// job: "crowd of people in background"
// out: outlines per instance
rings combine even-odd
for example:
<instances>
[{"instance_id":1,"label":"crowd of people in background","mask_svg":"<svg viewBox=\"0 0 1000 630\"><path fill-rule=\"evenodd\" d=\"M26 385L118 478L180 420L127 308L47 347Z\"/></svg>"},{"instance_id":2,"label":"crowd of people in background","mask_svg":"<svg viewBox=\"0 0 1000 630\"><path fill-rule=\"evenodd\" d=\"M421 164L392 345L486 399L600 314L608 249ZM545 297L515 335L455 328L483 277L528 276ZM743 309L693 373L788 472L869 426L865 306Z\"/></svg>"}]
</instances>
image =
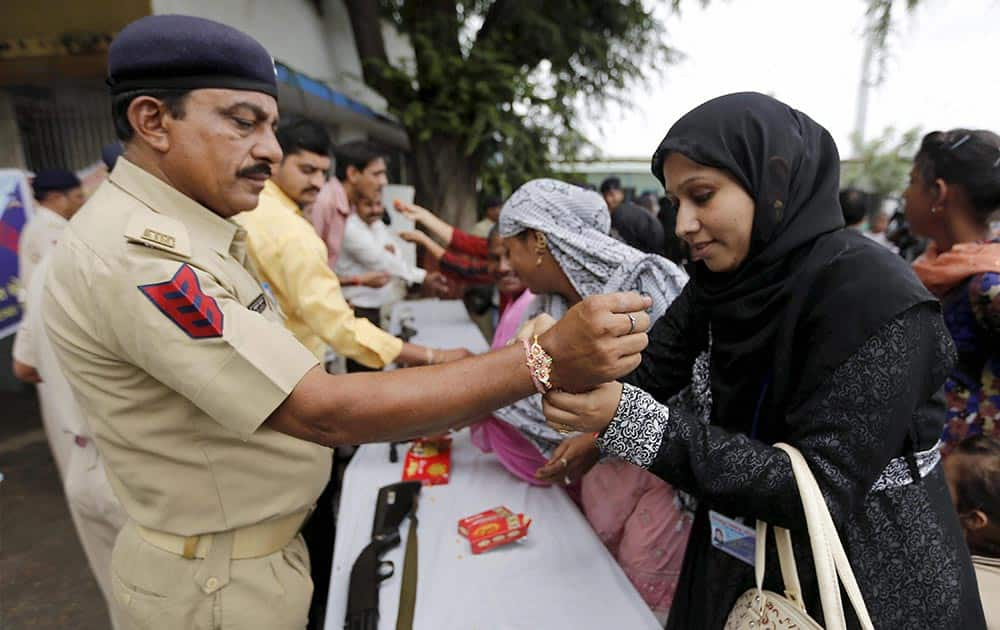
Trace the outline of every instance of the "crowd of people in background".
<instances>
[{"instance_id":1,"label":"crowd of people in background","mask_svg":"<svg viewBox=\"0 0 1000 630\"><path fill-rule=\"evenodd\" d=\"M709 523L715 510L803 531L794 476L776 441L795 444L814 468L877 627L984 627L1000 627L1000 238L989 224L1000 203L1000 136L985 130L955 129L924 136L903 198L906 226L890 226L885 201L856 188L839 189L838 151L826 130L803 114L769 97L749 93L724 96L692 110L672 127L651 159L666 194L624 190L620 178L605 179L596 190L546 178L527 182L505 199L483 196L481 220L467 231L444 222L433 210L399 200L393 208L415 225L407 231L386 224L387 155L368 141L333 145L323 123L299 117L283 117L275 133L280 150L254 209L231 218L246 234L245 253L264 294L247 308L281 312L285 328L320 362L335 372L339 356L349 372L449 363L470 357L468 350L432 348L411 343L386 332L387 312L405 297L441 295L448 286L466 286L498 352L517 342L519 329L558 321L589 296L631 291L649 297L650 342L637 371L584 393L542 392L501 406L472 427L473 442L526 484L564 486L653 612L670 628L721 628L735 599L755 580L750 566L713 550ZM111 549L126 516L103 474L93 436L57 368L38 315L45 262L84 199L75 174L53 169L34 174L35 214L21 235L20 251L26 318L15 347L15 374L39 386L46 428L78 530L99 585L112 606ZM321 627L330 573L338 476L335 467L303 532L310 554L314 588L309 624ZM805 601L812 612L820 600L805 540L795 540ZM114 165L111 181L141 181L140 168L127 158ZM417 245L424 268L403 255L406 244ZM927 245L911 264L904 258L917 240ZM777 562L768 564L767 583L780 581Z\"/></svg>"}]
</instances>

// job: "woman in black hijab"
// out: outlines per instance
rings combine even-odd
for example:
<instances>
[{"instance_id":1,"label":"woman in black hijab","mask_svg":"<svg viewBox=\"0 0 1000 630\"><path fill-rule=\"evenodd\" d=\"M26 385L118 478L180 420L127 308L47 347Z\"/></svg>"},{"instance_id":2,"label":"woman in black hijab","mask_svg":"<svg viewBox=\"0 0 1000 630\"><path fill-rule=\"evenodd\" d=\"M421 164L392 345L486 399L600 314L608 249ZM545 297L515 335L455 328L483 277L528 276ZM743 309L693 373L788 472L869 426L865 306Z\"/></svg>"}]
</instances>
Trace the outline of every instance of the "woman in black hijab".
<instances>
[{"instance_id":1,"label":"woman in black hijab","mask_svg":"<svg viewBox=\"0 0 1000 630\"><path fill-rule=\"evenodd\" d=\"M807 606L813 619L823 619L801 504L788 458L771 444L786 441L802 451L824 494L876 628L981 628L985 626L971 564L942 474L936 445L944 418L938 393L955 355L937 303L900 259L864 237L845 229L838 201L839 157L829 133L805 115L767 96L742 92L714 99L689 112L672 127L653 157L652 169L677 207L677 234L691 246L695 270L686 289L652 330L641 367L622 384L612 383L587 394L549 393L545 412L551 423L602 433L599 443L604 453L641 465L698 499L698 507L668 628L721 629L734 602L754 582L752 566L714 547L710 530L720 514L753 526L756 519L791 529ZM697 413L675 396L688 387L706 394L712 402ZM771 544L764 587L782 592L778 564Z\"/></svg>"}]
</instances>

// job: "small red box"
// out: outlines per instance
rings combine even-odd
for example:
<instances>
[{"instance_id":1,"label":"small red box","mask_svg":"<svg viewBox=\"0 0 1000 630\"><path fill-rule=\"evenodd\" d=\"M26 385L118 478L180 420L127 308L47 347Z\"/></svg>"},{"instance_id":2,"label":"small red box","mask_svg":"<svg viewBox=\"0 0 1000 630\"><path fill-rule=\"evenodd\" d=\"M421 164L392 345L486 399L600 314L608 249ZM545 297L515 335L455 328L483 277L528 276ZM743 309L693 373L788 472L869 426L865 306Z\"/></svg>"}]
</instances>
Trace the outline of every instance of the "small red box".
<instances>
[{"instance_id":1,"label":"small red box","mask_svg":"<svg viewBox=\"0 0 1000 630\"><path fill-rule=\"evenodd\" d=\"M451 437L438 437L437 438L419 439L413 442L406 455L403 466L402 481L420 481L424 485L438 485L447 484L449 480L450 466Z\"/></svg>"},{"instance_id":2,"label":"small red box","mask_svg":"<svg viewBox=\"0 0 1000 630\"><path fill-rule=\"evenodd\" d=\"M469 528L480 522L486 522L501 517L505 518L513 515L513 512L508 508L504 506L501 506L461 519L458 524L458 530L459 534L465 537L469 537Z\"/></svg>"},{"instance_id":3,"label":"small red box","mask_svg":"<svg viewBox=\"0 0 1000 630\"><path fill-rule=\"evenodd\" d=\"M459 533L469 539L472 553L479 554L499 546L513 542L525 536L531 523L531 519L526 517L522 514L514 514L508 508L501 506L464 519L459 521Z\"/></svg>"}]
</instances>

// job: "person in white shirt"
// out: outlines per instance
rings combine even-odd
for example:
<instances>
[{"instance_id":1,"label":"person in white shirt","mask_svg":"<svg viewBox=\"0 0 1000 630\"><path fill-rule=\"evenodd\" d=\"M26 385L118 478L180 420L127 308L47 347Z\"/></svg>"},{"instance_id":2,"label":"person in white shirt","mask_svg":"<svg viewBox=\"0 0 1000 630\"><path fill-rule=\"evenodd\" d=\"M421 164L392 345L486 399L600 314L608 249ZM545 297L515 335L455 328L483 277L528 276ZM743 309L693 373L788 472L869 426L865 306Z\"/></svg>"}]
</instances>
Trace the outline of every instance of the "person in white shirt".
<instances>
[{"instance_id":1,"label":"person in white shirt","mask_svg":"<svg viewBox=\"0 0 1000 630\"><path fill-rule=\"evenodd\" d=\"M347 281L342 284L343 295L351 305L358 317L364 317L377 326L381 325L381 311L404 298L407 285L422 284L428 277L427 271L406 261L402 254L402 243L388 228L381 219L384 212L379 192L373 196L359 195L353 212L346 221L342 247L335 270L339 278L356 278L370 272L384 272L390 274L390 280L382 287L372 287ZM347 372L369 371L369 369L349 359L347 363Z\"/></svg>"},{"instance_id":2,"label":"person in white shirt","mask_svg":"<svg viewBox=\"0 0 1000 630\"><path fill-rule=\"evenodd\" d=\"M22 230L18 243L19 289L18 298L24 311L29 281L36 266L54 247L70 219L83 204L85 200L80 180L74 173L63 169L48 169L37 172L32 182L36 203L32 216ZM40 378L33 365L18 361L15 357L12 368L16 378L27 383L38 383ZM24 315L18 333L22 338L22 346L29 347L34 345L30 338L31 332ZM64 476L65 462L57 448L52 447L60 476ZM52 444L52 436L49 432L49 439Z\"/></svg>"},{"instance_id":3,"label":"person in white shirt","mask_svg":"<svg viewBox=\"0 0 1000 630\"><path fill-rule=\"evenodd\" d=\"M359 275L367 272L378 271L389 273L392 278L387 284L379 288L357 285L343 287L344 295L356 310L378 310L399 300L405 295L406 286L423 283L428 274L425 269L409 264L402 255L402 243L381 220L384 211L379 194L372 198L360 196L355 212L347 220L342 253L337 263L337 274L342 277Z\"/></svg>"}]
</instances>

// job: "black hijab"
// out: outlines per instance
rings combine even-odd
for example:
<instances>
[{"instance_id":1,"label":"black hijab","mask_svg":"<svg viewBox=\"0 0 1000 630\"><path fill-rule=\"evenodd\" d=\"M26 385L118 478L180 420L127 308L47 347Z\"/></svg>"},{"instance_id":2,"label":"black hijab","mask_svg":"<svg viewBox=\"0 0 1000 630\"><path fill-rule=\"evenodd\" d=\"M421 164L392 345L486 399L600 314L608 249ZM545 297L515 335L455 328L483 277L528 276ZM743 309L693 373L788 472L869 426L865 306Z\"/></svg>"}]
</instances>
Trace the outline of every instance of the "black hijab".
<instances>
[{"instance_id":1,"label":"black hijab","mask_svg":"<svg viewBox=\"0 0 1000 630\"><path fill-rule=\"evenodd\" d=\"M733 272L714 273L699 261L686 288L696 313L711 323L713 422L749 433L756 409L761 411L761 439L777 439L778 419L804 399L887 322L916 304L934 300L899 257L861 235L845 230L839 200L839 155L830 133L806 115L770 97L750 92L726 95L707 102L685 115L670 129L652 158L652 173L663 183L663 166L669 152L677 152L700 164L724 170L736 178L756 203L748 258Z\"/></svg>"}]
</instances>

